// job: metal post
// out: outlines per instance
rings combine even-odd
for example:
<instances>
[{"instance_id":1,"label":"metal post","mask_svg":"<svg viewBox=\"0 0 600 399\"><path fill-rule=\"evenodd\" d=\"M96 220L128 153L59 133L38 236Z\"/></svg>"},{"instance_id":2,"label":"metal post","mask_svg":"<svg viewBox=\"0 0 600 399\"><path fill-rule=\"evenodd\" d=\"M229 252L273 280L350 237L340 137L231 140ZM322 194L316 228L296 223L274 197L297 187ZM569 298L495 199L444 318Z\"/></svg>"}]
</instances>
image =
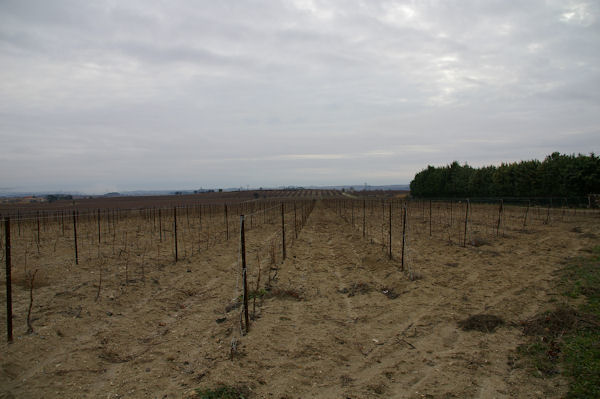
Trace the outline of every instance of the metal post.
<instances>
[{"instance_id":1,"label":"metal post","mask_svg":"<svg viewBox=\"0 0 600 399\"><path fill-rule=\"evenodd\" d=\"M389 259L392 259L392 202L390 199L389 206L389 254L388 252Z\"/></svg>"},{"instance_id":2,"label":"metal post","mask_svg":"<svg viewBox=\"0 0 600 399\"><path fill-rule=\"evenodd\" d=\"M176 207L174 207L174 240L175 258L175 262L179 261L178 260L178 256L177 229L177 216Z\"/></svg>"},{"instance_id":3,"label":"metal post","mask_svg":"<svg viewBox=\"0 0 600 399\"><path fill-rule=\"evenodd\" d=\"M159 215L159 241L162 242L162 213L160 207L158 211Z\"/></svg>"},{"instance_id":4,"label":"metal post","mask_svg":"<svg viewBox=\"0 0 600 399\"><path fill-rule=\"evenodd\" d=\"M431 238L432 234L432 200L429 200L429 235Z\"/></svg>"},{"instance_id":5,"label":"metal post","mask_svg":"<svg viewBox=\"0 0 600 399\"><path fill-rule=\"evenodd\" d=\"M245 219L244 215L240 215L240 233L241 253L242 269L243 291L243 304L244 308L245 328L246 335L249 331L249 324L248 305L247 282L247 269L246 262L245 239Z\"/></svg>"},{"instance_id":6,"label":"metal post","mask_svg":"<svg viewBox=\"0 0 600 399\"><path fill-rule=\"evenodd\" d=\"M405 203L403 210L403 220L402 241L402 248L401 257L402 255L401 262L401 270L404 271L405 248L406 225L407 213L407 211L406 204Z\"/></svg>"},{"instance_id":7,"label":"metal post","mask_svg":"<svg viewBox=\"0 0 600 399\"><path fill-rule=\"evenodd\" d=\"M75 262L77 266L78 264L78 252L77 233L77 217L76 212L77 211L73 210L73 217L74 237L74 244L75 258Z\"/></svg>"},{"instance_id":8,"label":"metal post","mask_svg":"<svg viewBox=\"0 0 600 399\"><path fill-rule=\"evenodd\" d=\"M366 228L365 230L366 224L366 200L363 200L363 224L362 228L363 238L365 238L366 234Z\"/></svg>"},{"instance_id":9,"label":"metal post","mask_svg":"<svg viewBox=\"0 0 600 399\"><path fill-rule=\"evenodd\" d=\"M296 207L296 201L294 201L294 225L295 237L297 240L297 235L298 231L296 221L297 214Z\"/></svg>"},{"instance_id":10,"label":"metal post","mask_svg":"<svg viewBox=\"0 0 600 399\"><path fill-rule=\"evenodd\" d=\"M469 199L467 199L466 206L465 216L464 231L464 239L463 246L466 247L467 241L467 235L468 223L469 205L470 204Z\"/></svg>"},{"instance_id":11,"label":"metal post","mask_svg":"<svg viewBox=\"0 0 600 399\"><path fill-rule=\"evenodd\" d=\"M12 291L11 268L11 248L10 225L10 218L6 216L5 221L5 253L6 275L6 295L7 317L7 341L12 343L13 339L13 330L12 321L13 317L12 310Z\"/></svg>"},{"instance_id":12,"label":"metal post","mask_svg":"<svg viewBox=\"0 0 600 399\"><path fill-rule=\"evenodd\" d=\"M286 259L286 252L285 233L285 226L284 209L284 205L285 204L281 203L281 218L282 238L282 261Z\"/></svg>"},{"instance_id":13,"label":"metal post","mask_svg":"<svg viewBox=\"0 0 600 399\"><path fill-rule=\"evenodd\" d=\"M40 241L40 213L38 210L36 213L37 231L37 243L39 247Z\"/></svg>"},{"instance_id":14,"label":"metal post","mask_svg":"<svg viewBox=\"0 0 600 399\"><path fill-rule=\"evenodd\" d=\"M229 235L228 218L228 208L226 204L224 206L224 217L226 229L226 240L229 240Z\"/></svg>"},{"instance_id":15,"label":"metal post","mask_svg":"<svg viewBox=\"0 0 600 399\"><path fill-rule=\"evenodd\" d=\"M101 212L99 208L97 211L97 215L98 221L97 219L98 231L98 244L101 244Z\"/></svg>"}]
</instances>

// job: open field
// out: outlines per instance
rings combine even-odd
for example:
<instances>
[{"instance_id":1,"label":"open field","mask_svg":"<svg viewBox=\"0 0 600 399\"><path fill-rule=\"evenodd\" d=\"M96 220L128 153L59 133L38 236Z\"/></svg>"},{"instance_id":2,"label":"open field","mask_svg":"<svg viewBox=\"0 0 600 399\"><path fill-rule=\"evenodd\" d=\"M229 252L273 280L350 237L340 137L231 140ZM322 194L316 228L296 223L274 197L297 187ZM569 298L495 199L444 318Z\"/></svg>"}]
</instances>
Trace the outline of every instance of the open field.
<instances>
[{"instance_id":1,"label":"open field","mask_svg":"<svg viewBox=\"0 0 600 399\"><path fill-rule=\"evenodd\" d=\"M212 204L236 204L249 201L264 200L309 199L337 198L341 196L341 192L336 190L303 189L291 190L268 190L237 191L217 192L205 192L197 194L150 196L128 196L76 198L72 200L59 200L52 203L41 203L36 201L29 203L22 199L5 198L0 205L0 215L14 215L18 213L25 215L34 214L38 211L49 213L56 211L71 209L74 207L83 212L90 210L103 209L161 208L162 207L207 205Z\"/></svg>"},{"instance_id":2,"label":"open field","mask_svg":"<svg viewBox=\"0 0 600 399\"><path fill-rule=\"evenodd\" d=\"M563 397L568 385L562 377L540 378L518 360L515 348L526 340L518 324L549 308L558 298L552 288L556 274L566 259L578 256L599 242L600 220L596 211L471 204L467 214L466 203L408 202L406 228L402 222L404 202L346 199L289 201L283 204L287 259L282 260L281 203L263 201L231 207L226 224L222 203L177 207L180 236L175 240L173 214L148 209L123 213L83 213L79 217L79 264L74 264L72 223L54 215L38 225L35 217L23 222L21 234L12 225L13 255L14 343L2 343L0 397L133 398L164 398L195 397L195 389L234 386L257 398L342 398ZM252 319L248 335L241 335L239 213L252 214L246 218L246 244ZM462 331L458 322L478 313L497 316L505 322L492 332ZM30 323L34 333L27 333L27 315L32 296ZM401 271L403 230L405 245L405 271ZM36 269L32 291L28 281ZM175 242L181 257L174 259ZM0 328L4 331L7 324L3 316Z\"/></svg>"}]
</instances>

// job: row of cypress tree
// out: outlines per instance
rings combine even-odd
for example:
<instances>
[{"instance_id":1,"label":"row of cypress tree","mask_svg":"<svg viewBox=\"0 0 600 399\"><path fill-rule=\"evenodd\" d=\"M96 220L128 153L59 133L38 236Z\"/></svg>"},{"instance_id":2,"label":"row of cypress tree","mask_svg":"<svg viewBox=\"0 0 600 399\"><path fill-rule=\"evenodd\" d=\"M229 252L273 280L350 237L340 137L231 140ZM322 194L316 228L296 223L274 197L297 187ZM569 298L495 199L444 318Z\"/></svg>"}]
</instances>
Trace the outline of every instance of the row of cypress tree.
<instances>
[{"instance_id":1,"label":"row of cypress tree","mask_svg":"<svg viewBox=\"0 0 600 399\"><path fill-rule=\"evenodd\" d=\"M600 193L600 158L593 153L589 155L575 154L568 155L554 152L542 161L532 160L509 163L503 163L499 166L492 165L478 168L472 167L466 164L462 165L455 161L449 165L440 167L430 166L416 174L410 185L411 195L415 197L463 197L579 197L594 193Z\"/></svg>"}]
</instances>

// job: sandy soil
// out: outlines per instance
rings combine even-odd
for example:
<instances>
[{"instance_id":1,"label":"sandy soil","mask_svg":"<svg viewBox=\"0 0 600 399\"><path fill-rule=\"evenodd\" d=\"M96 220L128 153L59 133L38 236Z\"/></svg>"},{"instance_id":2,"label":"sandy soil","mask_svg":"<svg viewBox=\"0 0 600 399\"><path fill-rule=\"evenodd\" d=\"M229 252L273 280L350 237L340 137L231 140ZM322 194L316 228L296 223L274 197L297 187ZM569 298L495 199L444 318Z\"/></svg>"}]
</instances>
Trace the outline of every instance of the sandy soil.
<instances>
[{"instance_id":1,"label":"sandy soil","mask_svg":"<svg viewBox=\"0 0 600 399\"><path fill-rule=\"evenodd\" d=\"M296 240L291 237L286 260L277 266L272 295L258 299L249 334L241 337L239 324L240 308L231 309L240 292L238 241L220 242L175 264L163 257L153 261L151 256L132 264L128 283L123 282L123 265L107 265L102 290L97 302L99 259L74 267L67 253L45 262L54 266L40 272L32 313L33 334L28 334L25 319L30 296L26 284L15 285L15 342L2 344L0 363L0 398L170 398L193 397L195 388L215 387L221 384L245 387L254 398L559 398L565 394L568 382L560 377L541 379L515 359L517 345L526 341L517 323L551 307L560 296L552 288L561 263L595 245L600 229L597 220L575 220L528 226L527 231L512 230L484 245L463 247L437 236L429 238L424 227L412 230L407 261L420 278L411 282L399 268L399 259L388 260L385 249L372 237L368 238L319 202ZM273 223L248 232L250 287L254 286L257 275L255 248L270 251L267 244L276 230ZM492 333L460 330L458 321L479 313L498 315L506 322ZM261 251L262 285L268 280L268 258ZM147 263L142 280L139 265Z\"/></svg>"}]
</instances>

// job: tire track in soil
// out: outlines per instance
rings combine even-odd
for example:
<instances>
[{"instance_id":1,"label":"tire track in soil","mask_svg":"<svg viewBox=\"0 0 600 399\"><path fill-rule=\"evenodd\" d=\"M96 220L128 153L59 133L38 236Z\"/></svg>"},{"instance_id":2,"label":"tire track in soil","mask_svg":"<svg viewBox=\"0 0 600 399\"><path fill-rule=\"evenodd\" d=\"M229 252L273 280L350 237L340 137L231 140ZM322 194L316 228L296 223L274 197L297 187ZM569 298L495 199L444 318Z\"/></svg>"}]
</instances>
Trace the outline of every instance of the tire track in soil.
<instances>
[{"instance_id":1,"label":"tire track in soil","mask_svg":"<svg viewBox=\"0 0 600 399\"><path fill-rule=\"evenodd\" d=\"M238 273L237 263L239 243L235 239L218 243L200 254L173 264L164 264L156 268L147 268L145 285L139 281L114 292L114 297L104 289L101 301L93 302L97 290L91 284L77 285L82 288L81 316L63 315L68 299L51 302L43 298L45 293L37 293L36 301L53 303L36 325L36 334L16 338L26 345L39 345L32 348L15 345L6 348L20 355L21 362L31 367L21 367L17 378L4 379L9 375L0 369L0 381L5 381L0 397L5 389L20 393L17 397L143 397L171 395L181 396L182 391L210 369L215 362L225 360L227 355L223 340L237 324L229 313L227 323L215 324L215 319L223 316L225 307L229 303ZM65 287L48 287L50 297ZM57 375L52 380L38 378L44 375ZM258 237L265 234L259 227L254 233ZM87 273L90 267L84 264L78 268ZM3 368L12 368L11 363L3 363ZM68 290L73 281L65 281Z\"/></svg>"},{"instance_id":2,"label":"tire track in soil","mask_svg":"<svg viewBox=\"0 0 600 399\"><path fill-rule=\"evenodd\" d=\"M538 397L536 391L555 398L559 390L551 394L545 382L523 385L520 381L529 380L525 370L513 370L507 363L508 356L521 341L520 331L503 326L493 334L460 331L456 322L493 304L494 295L504 290L507 282L494 286L495 281L501 282L504 276L495 272L500 259L496 254L458 247L436 240L422 240L415 249L424 278L410 283L401 272L389 273L399 265L394 261L388 261L377 245L367 243L333 212L318 206L289 254L293 255L281 266L278 287L297 287L306 295L302 302L269 299L264 304L262 317L256 322L250 335L244 339L246 355L242 368L235 364L221 368L222 381L238 381L251 387L257 397L297 398L309 397L396 398L447 397ZM392 301L376 290L349 297L338 290L357 282L366 282L375 287L384 283L401 295ZM526 276L519 276L522 285L529 286ZM479 263L490 263L490 267L473 267ZM515 278L507 283L519 285ZM440 263L440 259L457 267Z\"/></svg>"},{"instance_id":3,"label":"tire track in soil","mask_svg":"<svg viewBox=\"0 0 600 399\"><path fill-rule=\"evenodd\" d=\"M250 335L244 338L245 359L252 359L243 363L251 369L245 372L235 367L222 367L217 373L223 382L247 373L255 377L247 379L246 384L255 385L257 397L338 397L345 394L354 397L376 397L386 389L381 370L373 370L373 365L379 362L376 356L391 330L389 324L398 322L397 317L384 316L392 311L393 302L376 289L366 293L357 292L353 297L339 290L349 288L355 283L368 281L372 287L372 279L358 254L364 252L366 257L378 258L379 248L356 242L347 234L335 215L322 207L316 208L309 222L290 251L290 257L280 268L280 276L275 287L282 289L297 289L303 292L304 301L294 301L275 298L267 300L262 308L262 317L253 325ZM383 271L390 268L385 261L376 266ZM407 285L402 276L401 285ZM382 323L373 323L383 317ZM375 281L383 281L378 276Z\"/></svg>"},{"instance_id":4,"label":"tire track in soil","mask_svg":"<svg viewBox=\"0 0 600 399\"><path fill-rule=\"evenodd\" d=\"M532 379L528 370L507 366L507 358L522 341L520 330L503 326L493 334L460 331L455 323L469 315L489 311L509 321L521 320L543 308L557 261L593 244L560 226L531 235L523 243L517 235L481 248L466 248L420 237L411 241L422 280L410 282L397 269L397 261L389 261L378 245L369 243L331 211L319 203L288 252L289 258L281 265L275 288L299 290L304 299L268 298L259 309L260 317L252 324L250 334L239 341L239 352L234 361L229 361L229 342L238 324L235 312L223 314L236 282L237 242L224 243L191 260L147 274L160 278L160 288L132 286L128 294L96 304L89 300L94 294L92 285L81 288L83 306L91 312L81 319L58 316L57 311L71 302L61 298L46 319L39 322L39 336L26 336L8 348L2 372L20 377L9 379L19 397L180 397L198 386L213 387L219 384L249 386L255 398L344 398L499 397L561 397L565 382ZM339 291L361 281L374 289L351 296ZM378 289L385 285L401 295L390 301ZM107 348L114 361L98 358ZM94 375L84 371L103 368L108 371ZM55 329L65 331L65 337L57 338ZM113 345L98 345L104 337ZM225 315L226 323L214 323ZM193 296L181 292L195 289ZM107 318L106 309L116 314ZM181 273L188 266L193 273Z\"/></svg>"}]
</instances>

